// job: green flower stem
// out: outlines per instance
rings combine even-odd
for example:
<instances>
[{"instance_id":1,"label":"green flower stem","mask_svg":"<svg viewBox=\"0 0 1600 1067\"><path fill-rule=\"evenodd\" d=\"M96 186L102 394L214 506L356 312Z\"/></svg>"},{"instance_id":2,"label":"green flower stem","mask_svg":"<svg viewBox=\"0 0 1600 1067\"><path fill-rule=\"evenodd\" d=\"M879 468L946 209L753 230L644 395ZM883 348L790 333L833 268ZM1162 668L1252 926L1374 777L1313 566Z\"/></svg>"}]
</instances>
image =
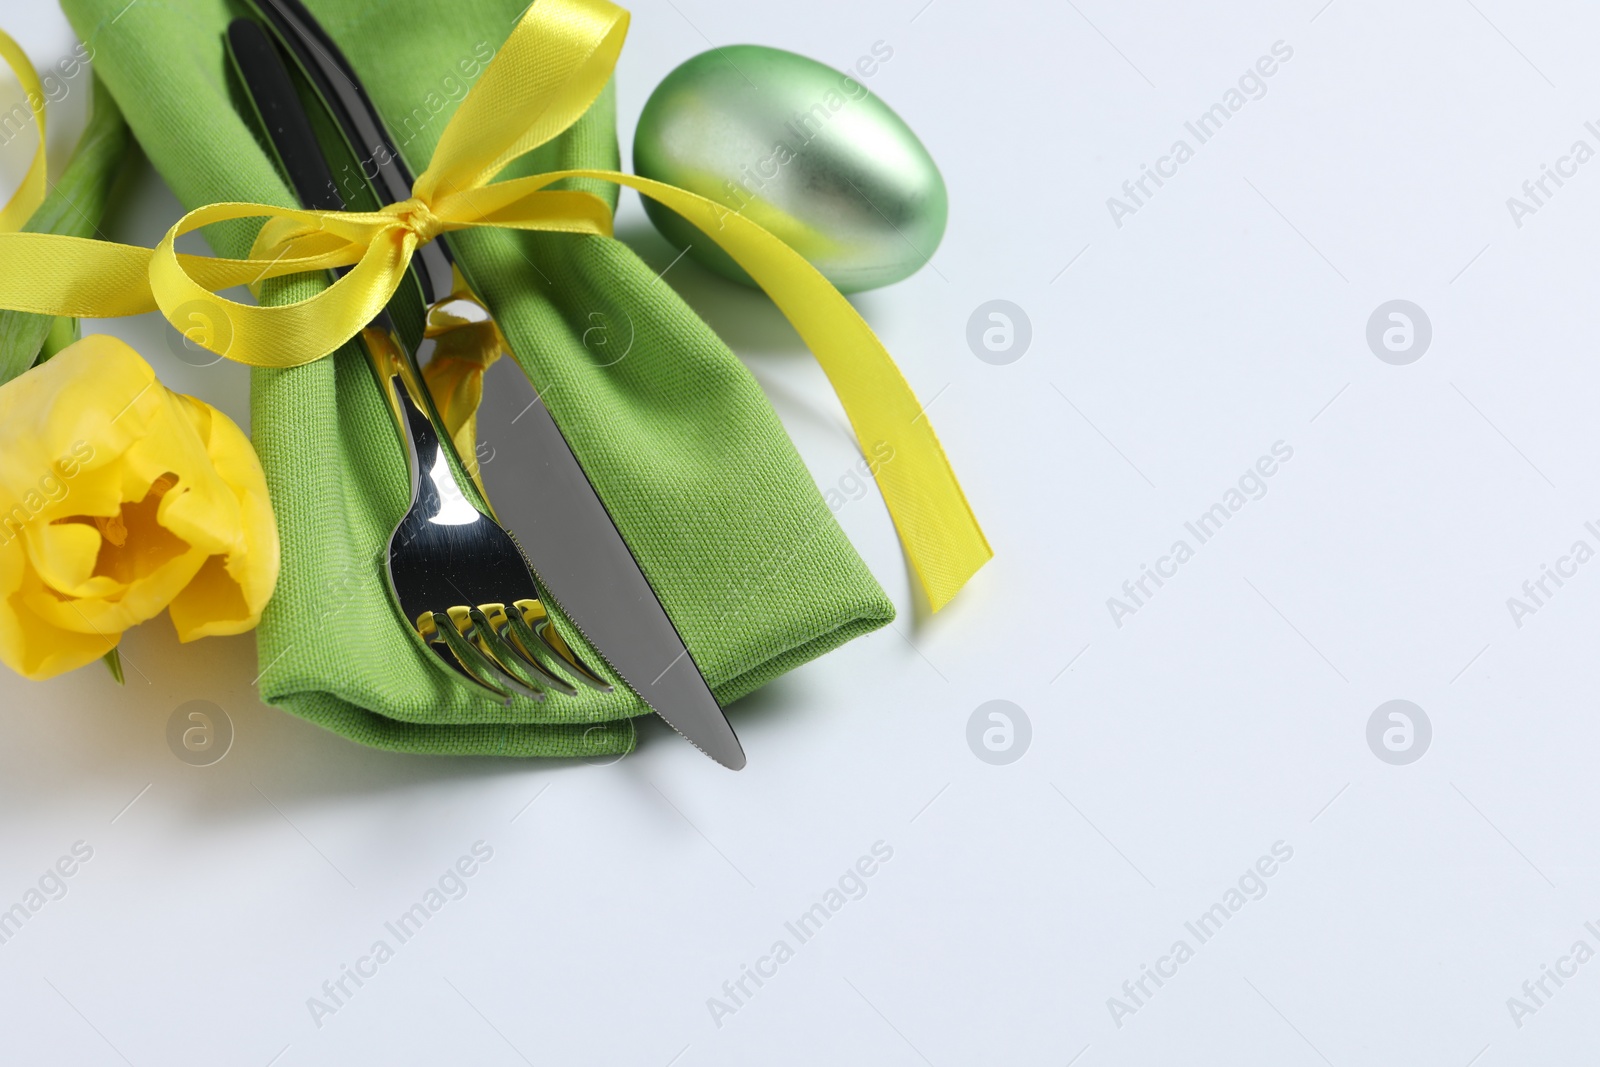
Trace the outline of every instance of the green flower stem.
<instances>
[{"instance_id":1,"label":"green flower stem","mask_svg":"<svg viewBox=\"0 0 1600 1067\"><path fill-rule=\"evenodd\" d=\"M82 337L79 319L64 317L58 317L50 320L50 326L44 339L38 355L37 363L42 363L48 360L61 350Z\"/></svg>"}]
</instances>

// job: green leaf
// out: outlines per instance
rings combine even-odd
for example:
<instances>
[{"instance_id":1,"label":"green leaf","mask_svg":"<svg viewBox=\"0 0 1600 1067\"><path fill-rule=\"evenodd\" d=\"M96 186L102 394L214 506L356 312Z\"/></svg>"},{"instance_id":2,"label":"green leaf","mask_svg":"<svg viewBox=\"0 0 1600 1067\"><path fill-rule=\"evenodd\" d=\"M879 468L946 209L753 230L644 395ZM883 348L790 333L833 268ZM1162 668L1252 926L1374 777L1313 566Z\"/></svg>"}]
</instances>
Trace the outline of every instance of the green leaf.
<instances>
[{"instance_id":1,"label":"green leaf","mask_svg":"<svg viewBox=\"0 0 1600 1067\"><path fill-rule=\"evenodd\" d=\"M107 666L115 682L120 686L125 685L125 681L119 652L118 648L113 648L103 657L103 661Z\"/></svg>"}]
</instances>

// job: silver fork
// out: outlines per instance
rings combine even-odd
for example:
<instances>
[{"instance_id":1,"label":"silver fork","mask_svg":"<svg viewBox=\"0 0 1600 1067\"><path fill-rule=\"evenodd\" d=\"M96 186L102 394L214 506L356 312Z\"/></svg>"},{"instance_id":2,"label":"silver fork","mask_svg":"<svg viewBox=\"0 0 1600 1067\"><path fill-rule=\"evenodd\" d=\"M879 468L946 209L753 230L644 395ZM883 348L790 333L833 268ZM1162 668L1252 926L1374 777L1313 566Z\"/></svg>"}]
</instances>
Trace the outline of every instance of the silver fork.
<instances>
[{"instance_id":1,"label":"silver fork","mask_svg":"<svg viewBox=\"0 0 1600 1067\"><path fill-rule=\"evenodd\" d=\"M464 467L449 435L444 433L421 374L418 351L403 343L387 310L362 333L367 353L407 451L412 501L389 539L386 572L392 596L413 635L462 681L508 704L514 691L541 701L548 689L572 696L578 689L563 674L604 693L613 688L581 660L554 628L528 563L513 537L475 502L479 494L462 482ZM304 207L342 211L344 204L284 63L261 26L242 18L231 24L227 36L230 55L283 168ZM425 338L420 347L429 350L434 342Z\"/></svg>"},{"instance_id":2,"label":"silver fork","mask_svg":"<svg viewBox=\"0 0 1600 1067\"><path fill-rule=\"evenodd\" d=\"M367 328L363 337L374 369L406 444L411 476L411 505L390 536L387 567L390 589L402 615L439 658L471 682L509 701L507 688L541 700L545 688L571 695L578 690L557 671L562 669L583 684L608 693L612 687L583 662L557 632L543 604L539 588L515 539L474 503L459 478L460 461L448 434L442 433L419 375L417 356L406 349L384 322Z\"/></svg>"}]
</instances>

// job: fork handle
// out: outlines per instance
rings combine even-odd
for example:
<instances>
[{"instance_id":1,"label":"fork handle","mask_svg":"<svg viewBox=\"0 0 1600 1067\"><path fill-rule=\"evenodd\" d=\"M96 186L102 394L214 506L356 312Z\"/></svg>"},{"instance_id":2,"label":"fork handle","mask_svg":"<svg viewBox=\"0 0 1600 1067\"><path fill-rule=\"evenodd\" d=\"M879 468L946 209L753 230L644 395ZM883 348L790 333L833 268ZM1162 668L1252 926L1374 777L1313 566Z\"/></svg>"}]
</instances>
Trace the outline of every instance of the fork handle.
<instances>
[{"instance_id":1,"label":"fork handle","mask_svg":"<svg viewBox=\"0 0 1600 1067\"><path fill-rule=\"evenodd\" d=\"M377 320L363 331L364 348L400 433L408 455L412 493L418 507L434 521L446 525L475 521L483 513L446 458L455 449L431 409L431 398L421 380L416 356L400 342L391 325Z\"/></svg>"}]
</instances>

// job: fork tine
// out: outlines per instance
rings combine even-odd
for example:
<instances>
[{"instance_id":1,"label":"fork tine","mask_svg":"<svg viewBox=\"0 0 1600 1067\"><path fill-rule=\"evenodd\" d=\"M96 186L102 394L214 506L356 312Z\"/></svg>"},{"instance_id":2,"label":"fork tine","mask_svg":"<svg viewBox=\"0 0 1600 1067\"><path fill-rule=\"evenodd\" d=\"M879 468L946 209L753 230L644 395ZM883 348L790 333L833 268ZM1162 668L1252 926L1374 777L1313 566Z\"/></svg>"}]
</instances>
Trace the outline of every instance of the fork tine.
<instances>
[{"instance_id":1,"label":"fork tine","mask_svg":"<svg viewBox=\"0 0 1600 1067\"><path fill-rule=\"evenodd\" d=\"M544 701L544 681L537 675L530 675L517 669L521 665L513 655L508 662L495 649L497 635L491 625L479 625L477 619L488 622L482 608L452 608L447 613L456 624L456 630L473 650L481 656L492 677L502 686L508 686L532 701Z\"/></svg>"},{"instance_id":2,"label":"fork tine","mask_svg":"<svg viewBox=\"0 0 1600 1067\"><path fill-rule=\"evenodd\" d=\"M522 659L538 664L543 673L555 674L555 664L571 668L570 664L560 660L538 639L534 631L525 620L521 611L515 606L504 612L504 628L502 632L505 638L518 652ZM576 695L577 688L562 678L563 692L569 695Z\"/></svg>"},{"instance_id":3,"label":"fork tine","mask_svg":"<svg viewBox=\"0 0 1600 1067\"><path fill-rule=\"evenodd\" d=\"M598 676L571 648L560 636L543 604L535 600L518 600L514 605L519 611L507 613L513 634L532 653L534 644L558 657L562 664L583 684L602 693L613 692L613 687Z\"/></svg>"},{"instance_id":4,"label":"fork tine","mask_svg":"<svg viewBox=\"0 0 1600 1067\"><path fill-rule=\"evenodd\" d=\"M510 703L511 694L487 679L511 683L512 687L535 700L543 700L543 693L531 689L508 673L464 637L446 612L434 611L430 613L436 634L450 650L466 675L484 687L498 694L503 703Z\"/></svg>"},{"instance_id":5,"label":"fork tine","mask_svg":"<svg viewBox=\"0 0 1600 1067\"><path fill-rule=\"evenodd\" d=\"M575 687L537 662L529 659L503 637L495 625L495 620L481 607L471 607L469 611L474 637L481 642L480 647L510 673L529 676L524 679L529 686L547 686L567 695L575 695L577 691ZM504 606L495 604L486 606L495 610L495 618L504 618Z\"/></svg>"},{"instance_id":6,"label":"fork tine","mask_svg":"<svg viewBox=\"0 0 1600 1067\"><path fill-rule=\"evenodd\" d=\"M483 691L500 703L509 704L512 695L485 678L475 674L452 653L446 653L449 645L432 613L424 612L418 617L414 629L430 653L449 668L451 676L470 688Z\"/></svg>"}]
</instances>

